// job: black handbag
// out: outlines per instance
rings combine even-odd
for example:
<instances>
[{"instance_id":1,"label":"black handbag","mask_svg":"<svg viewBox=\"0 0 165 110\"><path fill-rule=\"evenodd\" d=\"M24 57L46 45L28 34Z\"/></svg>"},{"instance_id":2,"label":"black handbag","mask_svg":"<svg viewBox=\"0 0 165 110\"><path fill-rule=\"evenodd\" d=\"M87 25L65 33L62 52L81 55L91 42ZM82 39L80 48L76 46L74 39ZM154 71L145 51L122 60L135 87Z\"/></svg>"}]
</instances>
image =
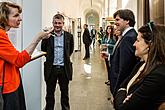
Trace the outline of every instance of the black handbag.
<instances>
[{"instance_id":1,"label":"black handbag","mask_svg":"<svg viewBox=\"0 0 165 110\"><path fill-rule=\"evenodd\" d=\"M4 79L5 73L4 75L5 71L5 62L3 67L2 78L1 76L2 80L2 85L0 87L0 110L3 110L4 106L4 102L2 93L3 91L4 83Z\"/></svg>"}]
</instances>

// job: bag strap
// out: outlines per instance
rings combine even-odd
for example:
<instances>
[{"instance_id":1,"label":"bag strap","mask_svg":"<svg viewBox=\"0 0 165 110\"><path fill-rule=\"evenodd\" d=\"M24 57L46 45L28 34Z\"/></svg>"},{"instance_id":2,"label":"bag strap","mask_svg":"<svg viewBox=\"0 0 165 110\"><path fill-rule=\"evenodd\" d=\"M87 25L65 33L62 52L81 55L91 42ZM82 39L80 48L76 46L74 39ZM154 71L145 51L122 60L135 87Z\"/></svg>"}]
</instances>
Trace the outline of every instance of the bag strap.
<instances>
[{"instance_id":1,"label":"bag strap","mask_svg":"<svg viewBox=\"0 0 165 110\"><path fill-rule=\"evenodd\" d=\"M3 93L4 84L5 72L5 62L4 62L2 75L2 83L1 92Z\"/></svg>"}]
</instances>

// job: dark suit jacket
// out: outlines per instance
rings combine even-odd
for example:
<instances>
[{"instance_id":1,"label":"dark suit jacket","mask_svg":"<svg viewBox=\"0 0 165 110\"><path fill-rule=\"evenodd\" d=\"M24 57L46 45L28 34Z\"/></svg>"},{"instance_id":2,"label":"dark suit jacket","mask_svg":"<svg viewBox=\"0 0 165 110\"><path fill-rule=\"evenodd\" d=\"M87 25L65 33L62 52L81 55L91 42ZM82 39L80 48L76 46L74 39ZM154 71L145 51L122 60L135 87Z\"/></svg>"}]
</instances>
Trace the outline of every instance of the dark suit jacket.
<instances>
[{"instance_id":1,"label":"dark suit jacket","mask_svg":"<svg viewBox=\"0 0 165 110\"><path fill-rule=\"evenodd\" d=\"M92 39L95 37L97 32L96 29L92 29L91 31L91 35Z\"/></svg>"},{"instance_id":2,"label":"dark suit jacket","mask_svg":"<svg viewBox=\"0 0 165 110\"><path fill-rule=\"evenodd\" d=\"M116 47L114 52L110 58L110 74L111 86L112 84L111 89L111 91L114 95L116 91L116 89L117 91L119 87L123 80L127 78L131 73L133 69L137 62L137 59L135 55L135 47L134 49L133 45L137 37L137 34L135 30L133 29L129 30L124 36L123 35L120 41Z\"/></svg>"},{"instance_id":3,"label":"dark suit jacket","mask_svg":"<svg viewBox=\"0 0 165 110\"><path fill-rule=\"evenodd\" d=\"M54 58L54 37L52 36L48 39L46 39L42 40L41 46L41 50L47 52L46 58L46 62L44 62L44 71L45 81L48 80L49 76L50 75L53 64ZM65 73L66 73L69 80L72 80L72 62L70 61L70 57L73 52L74 46L73 35L65 31L64 32L64 63Z\"/></svg>"},{"instance_id":4,"label":"dark suit jacket","mask_svg":"<svg viewBox=\"0 0 165 110\"><path fill-rule=\"evenodd\" d=\"M165 65L159 65L153 70L142 80L135 84L130 87L128 93L125 92L127 91L122 90L117 92L114 102L116 110L158 110L159 105L164 102L165 102L165 69ZM138 69L135 69L133 73L128 79L123 82L121 86L122 88L126 88L128 83L130 80L136 73ZM123 104L123 100L125 99L127 95L132 94L131 98Z\"/></svg>"},{"instance_id":5,"label":"dark suit jacket","mask_svg":"<svg viewBox=\"0 0 165 110\"><path fill-rule=\"evenodd\" d=\"M92 41L88 28L85 28L83 35L83 43L86 45L90 45Z\"/></svg>"}]
</instances>

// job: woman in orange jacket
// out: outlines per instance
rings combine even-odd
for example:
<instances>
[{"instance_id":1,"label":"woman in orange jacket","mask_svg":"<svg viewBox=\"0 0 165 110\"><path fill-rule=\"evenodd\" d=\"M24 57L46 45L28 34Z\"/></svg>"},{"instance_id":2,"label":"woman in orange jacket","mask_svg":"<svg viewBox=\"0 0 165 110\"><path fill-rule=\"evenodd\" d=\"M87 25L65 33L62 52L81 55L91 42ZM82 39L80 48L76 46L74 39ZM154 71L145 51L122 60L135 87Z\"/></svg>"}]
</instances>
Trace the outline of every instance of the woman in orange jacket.
<instances>
[{"instance_id":1,"label":"woman in orange jacket","mask_svg":"<svg viewBox=\"0 0 165 110\"><path fill-rule=\"evenodd\" d=\"M20 16L20 15L22 11L21 7L16 4L7 2L1 2L0 5L0 86L3 86L2 93L3 93L4 105L4 109L2 110L26 110L25 102L24 97L23 87L22 86L20 73L19 68L23 67L23 66L31 60L31 56L33 52L40 40L44 39L49 37L52 30L50 30L46 32L42 32L38 33L28 47L21 52L17 51L10 41L8 36L6 32L10 30L10 28L18 28L22 20ZM2 73L4 74L4 83L2 83L3 76Z\"/></svg>"}]
</instances>

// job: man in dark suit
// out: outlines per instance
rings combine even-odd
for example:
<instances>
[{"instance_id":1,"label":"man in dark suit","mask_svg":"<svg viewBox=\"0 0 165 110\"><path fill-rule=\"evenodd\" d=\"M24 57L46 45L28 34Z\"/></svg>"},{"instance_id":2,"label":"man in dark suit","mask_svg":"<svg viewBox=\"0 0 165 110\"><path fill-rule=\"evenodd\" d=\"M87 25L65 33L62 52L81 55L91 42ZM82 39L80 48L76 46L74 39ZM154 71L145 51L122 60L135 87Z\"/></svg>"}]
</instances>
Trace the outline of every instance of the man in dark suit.
<instances>
[{"instance_id":1,"label":"man in dark suit","mask_svg":"<svg viewBox=\"0 0 165 110\"><path fill-rule=\"evenodd\" d=\"M87 59L90 58L90 56L89 47L92 41L88 28L88 25L86 24L85 23L83 27L84 29L83 38L83 42L85 45L85 57L82 59L85 60Z\"/></svg>"},{"instance_id":2,"label":"man in dark suit","mask_svg":"<svg viewBox=\"0 0 165 110\"><path fill-rule=\"evenodd\" d=\"M42 51L48 52L47 53L46 58L46 62L44 62L44 73L46 84L46 106L45 110L54 110L55 98L54 94L57 82L57 79L60 87L61 93L61 102L62 110L70 110L69 99L68 91L69 87L68 88L69 82L69 80L72 80L72 62L70 61L70 57L73 52L74 44L73 38L72 34L69 33L63 30L62 29L64 25L64 17L60 14L56 14L53 18L53 22L52 22L54 29L53 33L52 31L52 36L48 39L42 41L41 47Z\"/></svg>"},{"instance_id":3,"label":"man in dark suit","mask_svg":"<svg viewBox=\"0 0 165 110\"><path fill-rule=\"evenodd\" d=\"M93 43L93 48L95 45L96 35L97 31L96 30L94 25L91 31L91 36Z\"/></svg>"},{"instance_id":4,"label":"man in dark suit","mask_svg":"<svg viewBox=\"0 0 165 110\"><path fill-rule=\"evenodd\" d=\"M111 57L110 58L110 88L113 95L114 96L120 85L123 81L125 79L130 75L133 68L136 65L137 61L136 57L134 53L135 52L135 48L133 47L133 43L135 42L137 35L137 33L133 27L134 27L135 23L135 19L134 15L132 11L127 9L121 9L114 13L114 14L116 29L122 32L122 35L120 39L119 38L116 44L115 44L113 52Z\"/></svg>"}]
</instances>

